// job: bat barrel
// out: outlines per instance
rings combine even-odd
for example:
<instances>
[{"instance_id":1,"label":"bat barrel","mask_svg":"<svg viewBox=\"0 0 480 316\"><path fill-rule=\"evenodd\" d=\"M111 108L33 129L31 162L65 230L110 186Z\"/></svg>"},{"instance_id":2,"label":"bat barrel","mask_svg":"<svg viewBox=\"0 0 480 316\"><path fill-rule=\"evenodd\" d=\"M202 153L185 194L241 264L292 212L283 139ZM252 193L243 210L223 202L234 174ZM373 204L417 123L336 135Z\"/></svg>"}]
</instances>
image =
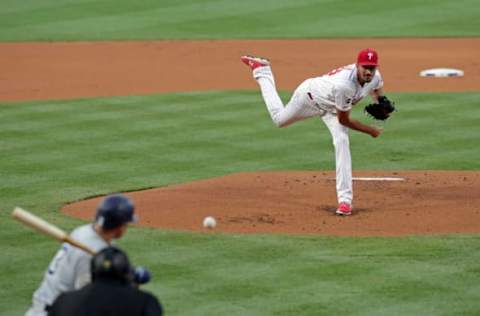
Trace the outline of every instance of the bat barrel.
<instances>
[{"instance_id":1,"label":"bat barrel","mask_svg":"<svg viewBox=\"0 0 480 316\"><path fill-rule=\"evenodd\" d=\"M93 255L95 252L91 249L85 245L77 241L70 238L67 233L59 228L35 215L17 206L12 213L12 217L21 222L35 229L36 230L63 242L66 242L89 253Z\"/></svg>"}]
</instances>

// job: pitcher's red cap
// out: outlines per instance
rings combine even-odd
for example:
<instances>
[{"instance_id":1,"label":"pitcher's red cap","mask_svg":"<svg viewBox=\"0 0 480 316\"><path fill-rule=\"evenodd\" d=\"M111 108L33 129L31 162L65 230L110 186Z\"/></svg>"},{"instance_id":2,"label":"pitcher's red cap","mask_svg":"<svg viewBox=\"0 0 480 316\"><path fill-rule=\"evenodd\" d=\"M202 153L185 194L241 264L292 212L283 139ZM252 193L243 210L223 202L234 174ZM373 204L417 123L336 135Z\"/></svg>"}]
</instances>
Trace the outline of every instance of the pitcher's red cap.
<instances>
[{"instance_id":1,"label":"pitcher's red cap","mask_svg":"<svg viewBox=\"0 0 480 316\"><path fill-rule=\"evenodd\" d=\"M360 65L378 66L378 56L377 52L374 49L368 48L359 52L357 59L357 63Z\"/></svg>"}]
</instances>

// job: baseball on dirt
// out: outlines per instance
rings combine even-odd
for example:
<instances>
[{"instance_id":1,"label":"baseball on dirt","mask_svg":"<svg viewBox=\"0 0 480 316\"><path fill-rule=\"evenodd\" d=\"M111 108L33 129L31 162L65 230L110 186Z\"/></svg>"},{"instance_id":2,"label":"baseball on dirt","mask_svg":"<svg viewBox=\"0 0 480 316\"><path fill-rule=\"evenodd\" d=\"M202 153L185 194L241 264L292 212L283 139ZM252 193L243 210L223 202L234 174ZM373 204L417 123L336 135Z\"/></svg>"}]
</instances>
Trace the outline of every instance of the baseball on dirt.
<instances>
[{"instance_id":1,"label":"baseball on dirt","mask_svg":"<svg viewBox=\"0 0 480 316\"><path fill-rule=\"evenodd\" d=\"M216 226L216 222L215 218L211 216L208 216L204 218L203 222L203 226L210 229L215 227Z\"/></svg>"}]
</instances>

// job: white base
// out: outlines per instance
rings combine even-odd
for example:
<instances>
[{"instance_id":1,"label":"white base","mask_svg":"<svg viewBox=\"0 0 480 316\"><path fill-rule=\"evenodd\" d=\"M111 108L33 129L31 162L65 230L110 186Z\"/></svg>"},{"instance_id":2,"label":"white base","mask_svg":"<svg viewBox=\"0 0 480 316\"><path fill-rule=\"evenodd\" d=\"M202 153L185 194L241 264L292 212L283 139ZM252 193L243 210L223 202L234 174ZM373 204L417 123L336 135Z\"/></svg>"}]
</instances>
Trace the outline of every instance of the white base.
<instances>
[{"instance_id":1,"label":"white base","mask_svg":"<svg viewBox=\"0 0 480 316\"><path fill-rule=\"evenodd\" d=\"M458 69L446 68L432 68L434 69L430 69L424 70L420 72L420 76L425 77L461 77L464 75L464 71Z\"/></svg>"}]
</instances>

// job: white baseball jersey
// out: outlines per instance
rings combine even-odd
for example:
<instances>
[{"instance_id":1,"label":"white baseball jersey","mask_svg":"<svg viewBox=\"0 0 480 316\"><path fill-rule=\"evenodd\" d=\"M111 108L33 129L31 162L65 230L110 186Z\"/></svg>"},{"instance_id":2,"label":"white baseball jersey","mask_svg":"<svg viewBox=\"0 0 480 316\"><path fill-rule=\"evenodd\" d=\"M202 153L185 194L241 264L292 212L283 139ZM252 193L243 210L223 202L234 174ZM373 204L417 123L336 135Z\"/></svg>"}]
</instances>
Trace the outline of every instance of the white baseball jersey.
<instances>
[{"instance_id":1,"label":"white baseball jersey","mask_svg":"<svg viewBox=\"0 0 480 316\"><path fill-rule=\"evenodd\" d=\"M357 76L357 68L355 64L351 64L346 66L338 68L323 76L314 78L313 79L310 84L311 94L315 102L329 112L335 112L336 110L347 111L351 109L353 105L357 104L360 100L366 96L372 91L383 87L383 81L380 73L377 69L371 81L361 86L358 81Z\"/></svg>"},{"instance_id":2,"label":"white baseball jersey","mask_svg":"<svg viewBox=\"0 0 480 316\"><path fill-rule=\"evenodd\" d=\"M35 292L33 296L34 304L47 305L51 305L58 295L64 292L74 290L79 288L90 282L91 278L90 271L90 261L92 256L84 251L64 242L61 249L56 253L44 275L43 281L40 286ZM88 224L77 228L69 235L74 239L84 244L96 252L110 245L94 230L94 224Z\"/></svg>"},{"instance_id":3,"label":"white baseball jersey","mask_svg":"<svg viewBox=\"0 0 480 316\"><path fill-rule=\"evenodd\" d=\"M364 97L374 90L383 88L383 81L380 73L377 69L371 81L361 86L358 81L356 64L352 64L338 68L323 76L314 78L310 78L301 83L294 92L289 102L284 106L276 90L274 77L270 66L260 67L253 70L253 77L257 80L270 116L275 125L279 127L285 127L296 122L312 117L321 117L331 133L335 149L337 198L339 202L352 203L353 196L352 175L352 167L349 143L348 128L339 122L336 113L337 109L341 111L348 111Z\"/></svg>"}]
</instances>

